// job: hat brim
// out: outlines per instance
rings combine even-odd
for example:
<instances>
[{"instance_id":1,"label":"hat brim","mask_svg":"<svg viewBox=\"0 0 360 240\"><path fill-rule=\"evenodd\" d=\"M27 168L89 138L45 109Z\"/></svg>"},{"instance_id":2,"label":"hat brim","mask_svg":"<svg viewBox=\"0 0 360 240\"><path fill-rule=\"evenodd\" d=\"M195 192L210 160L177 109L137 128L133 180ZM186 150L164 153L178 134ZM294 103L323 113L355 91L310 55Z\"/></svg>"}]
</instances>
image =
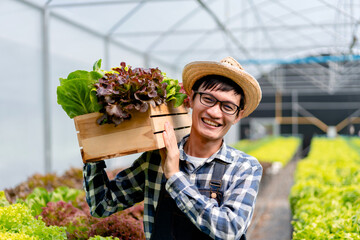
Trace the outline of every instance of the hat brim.
<instances>
[{"instance_id":1,"label":"hat brim","mask_svg":"<svg viewBox=\"0 0 360 240\"><path fill-rule=\"evenodd\" d=\"M243 90L245 95L245 101L244 112L242 117L246 117L254 111L260 103L262 95L261 90L259 84L255 78L245 71L231 66L223 63L206 61L198 61L187 64L185 67L182 74L183 85L185 90L190 96L191 90L195 82L201 78L208 75L217 75L224 76L232 80L238 84Z\"/></svg>"}]
</instances>

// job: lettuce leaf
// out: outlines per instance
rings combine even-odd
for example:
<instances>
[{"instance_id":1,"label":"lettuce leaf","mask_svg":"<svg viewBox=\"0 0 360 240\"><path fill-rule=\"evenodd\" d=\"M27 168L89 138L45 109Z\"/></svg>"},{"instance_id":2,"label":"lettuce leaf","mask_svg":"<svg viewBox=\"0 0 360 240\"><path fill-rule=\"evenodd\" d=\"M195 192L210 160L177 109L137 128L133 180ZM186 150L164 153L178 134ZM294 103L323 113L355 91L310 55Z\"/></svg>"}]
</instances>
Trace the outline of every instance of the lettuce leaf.
<instances>
[{"instance_id":1,"label":"lettuce leaf","mask_svg":"<svg viewBox=\"0 0 360 240\"><path fill-rule=\"evenodd\" d=\"M167 84L166 89L166 102L173 101L173 105L174 107L178 107L183 104L184 100L188 97L186 94L181 92L181 86L178 81L179 80L168 78L165 73L162 73L164 79L162 83L166 83Z\"/></svg>"},{"instance_id":2,"label":"lettuce leaf","mask_svg":"<svg viewBox=\"0 0 360 240\"><path fill-rule=\"evenodd\" d=\"M70 118L74 118L76 116L94 112L98 112L101 108L101 106L98 102L96 94L96 89L94 85L103 75L99 67L99 60L94 65L94 71L90 71L78 70L70 73L66 79L60 77L60 86L57 87L57 101L62 107L67 114Z\"/></svg>"},{"instance_id":3,"label":"lettuce leaf","mask_svg":"<svg viewBox=\"0 0 360 240\"><path fill-rule=\"evenodd\" d=\"M97 120L98 124L111 123L118 125L126 119L131 119L131 111L136 110L142 112L146 112L150 104L155 107L165 102L166 98L166 83L162 83L163 77L160 70L157 68L151 68L147 69L143 68L132 68L131 66L127 66L125 62L121 62L119 67L113 68L111 72L106 72L102 78L95 84L97 91L98 102L103 106L100 111L103 115Z\"/></svg>"}]
</instances>

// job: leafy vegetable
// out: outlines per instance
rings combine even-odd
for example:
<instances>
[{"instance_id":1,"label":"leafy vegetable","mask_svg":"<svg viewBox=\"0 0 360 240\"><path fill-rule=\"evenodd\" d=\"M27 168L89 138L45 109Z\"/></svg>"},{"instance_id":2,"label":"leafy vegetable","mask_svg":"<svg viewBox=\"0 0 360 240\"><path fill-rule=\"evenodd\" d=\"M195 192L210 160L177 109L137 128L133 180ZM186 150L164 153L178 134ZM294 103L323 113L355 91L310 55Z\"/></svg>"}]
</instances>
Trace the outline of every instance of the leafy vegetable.
<instances>
[{"instance_id":1,"label":"leafy vegetable","mask_svg":"<svg viewBox=\"0 0 360 240\"><path fill-rule=\"evenodd\" d=\"M183 83L179 83L179 84L181 88L180 87L179 92L185 94L187 97L183 100L183 104L186 108L190 108L190 96L188 95L187 94L183 86Z\"/></svg>"},{"instance_id":2,"label":"leafy vegetable","mask_svg":"<svg viewBox=\"0 0 360 240\"><path fill-rule=\"evenodd\" d=\"M284 166L293 158L297 151L300 145L300 138L291 136L287 137L283 136L279 136L275 137L269 137L258 140L242 140L234 144L233 147L245 152L250 155L256 157L259 161L264 162L277 162Z\"/></svg>"},{"instance_id":3,"label":"leafy vegetable","mask_svg":"<svg viewBox=\"0 0 360 240\"><path fill-rule=\"evenodd\" d=\"M157 68L151 68L147 69L141 68L133 68L122 62L119 67L112 68L112 71L105 71L101 69L101 59L94 63L93 67L93 71L89 72L82 70L78 70L69 74L66 79L60 78L60 85L57 89L58 102L66 112L70 118L88 113L99 112L104 113L98 120L99 124L109 123L120 124L123 120L131 118L131 111L147 112L150 103L153 107L167 102L172 101L175 108L179 106L184 102L188 102L185 92L177 80L169 78Z\"/></svg>"},{"instance_id":4,"label":"leafy vegetable","mask_svg":"<svg viewBox=\"0 0 360 240\"><path fill-rule=\"evenodd\" d=\"M85 199L85 193L82 189L82 168L71 168L62 175L50 174L43 175L37 174L29 178L28 181L20 184L13 189L7 189L5 198L4 191L0 191L0 239L18 240L66 239L74 239L111 240L117 240L116 235L121 239L145 239L142 223L143 219L144 207L143 203L137 204L135 206L114 214L109 218L96 218L91 216L89 207ZM40 221L40 226L27 226L23 228L31 228L40 233L33 235L23 230L17 234L7 228L1 228L5 221L11 221L2 215L3 207L18 206L14 208L18 212L23 212L19 209L26 209L27 214L19 213L15 224L17 227L19 221ZM34 219L34 212L24 202L31 202L33 208L36 204L39 210L41 208L41 214ZM109 178L114 178L121 169L113 169L107 172ZM43 232L60 231L61 235L60 239L56 233L53 238ZM17 200L18 203L10 205L6 198L9 194L14 202ZM70 188L61 187L62 184L71 187L75 187L80 188L75 190ZM15 217L13 215L9 215L10 219ZM20 200L25 196L24 200ZM48 203L43 206L46 201ZM120 229L124 230L118 231Z\"/></svg>"},{"instance_id":5,"label":"leafy vegetable","mask_svg":"<svg viewBox=\"0 0 360 240\"><path fill-rule=\"evenodd\" d=\"M167 77L165 73L162 73L164 78L163 83L167 83L166 90L166 95L167 93L166 100L167 102L172 101L174 101L173 107L178 107L183 104L184 100L188 97L185 93L180 91L181 89L181 87L177 80L173 79Z\"/></svg>"},{"instance_id":6,"label":"leafy vegetable","mask_svg":"<svg viewBox=\"0 0 360 240\"><path fill-rule=\"evenodd\" d=\"M96 235L96 236L89 238L89 240L119 240L119 238L110 236L111 237L104 237Z\"/></svg>"},{"instance_id":7,"label":"leafy vegetable","mask_svg":"<svg viewBox=\"0 0 360 240\"><path fill-rule=\"evenodd\" d=\"M97 99L96 94L96 90L94 84L98 79L102 77L104 73L100 68L101 64L101 60L94 63L93 71L90 72L82 70L78 70L74 72L70 73L66 79L60 78L60 86L57 87L57 101L62 107L70 118L88 113L96 112L100 110L100 106Z\"/></svg>"},{"instance_id":8,"label":"leafy vegetable","mask_svg":"<svg viewBox=\"0 0 360 240\"><path fill-rule=\"evenodd\" d=\"M67 203L63 201L57 202L49 202L40 215L42 220L49 226L53 225L65 227L66 229L68 239L88 239L88 232L93 224L92 220L96 221L98 220L91 217L87 214L81 210L75 207L71 203Z\"/></svg>"},{"instance_id":9,"label":"leafy vegetable","mask_svg":"<svg viewBox=\"0 0 360 240\"><path fill-rule=\"evenodd\" d=\"M82 191L77 189L73 189L63 186L56 188L53 192L49 192L44 188L35 188L32 193L28 195L25 201L19 200L17 201L21 203L24 202L32 211L33 216L38 216L42 211L44 206L45 208L47 204L47 203L52 202L64 201L66 202L70 201L74 202L77 200L77 196L82 193Z\"/></svg>"},{"instance_id":10,"label":"leafy vegetable","mask_svg":"<svg viewBox=\"0 0 360 240\"><path fill-rule=\"evenodd\" d=\"M40 174L35 174L31 176L25 181L12 188L4 190L6 197L11 203L16 203L17 199L21 199L25 200L28 195L32 193L35 188L40 187L45 188L49 192L53 191L57 188L61 186L66 186L70 188L83 189L83 173L81 168L71 168L61 175L57 175L56 173ZM114 178L121 169L113 169L107 171L109 178Z\"/></svg>"},{"instance_id":11,"label":"leafy vegetable","mask_svg":"<svg viewBox=\"0 0 360 240\"><path fill-rule=\"evenodd\" d=\"M0 207L8 206L9 204L8 200L6 199L4 191L0 191Z\"/></svg>"},{"instance_id":12,"label":"leafy vegetable","mask_svg":"<svg viewBox=\"0 0 360 240\"><path fill-rule=\"evenodd\" d=\"M126 66L125 62L122 62L119 67L112 69L112 72L108 72L95 84L97 91L98 100L102 107L100 111L105 114L97 120L99 124L108 123L120 124L123 120L131 118L131 111L136 110L142 112L146 112L148 109L150 104L154 106L164 103L166 98L166 83L162 83L163 79L161 72L158 68L148 68L150 69L136 68L132 69L132 66Z\"/></svg>"},{"instance_id":13,"label":"leafy vegetable","mask_svg":"<svg viewBox=\"0 0 360 240\"><path fill-rule=\"evenodd\" d=\"M292 188L289 198L294 220L292 222L294 229L293 240L308 239L360 239L360 164L360 156L356 150L350 146L344 138L340 137L332 139L317 137L312 139L311 148L308 157L298 163L295 176L295 183Z\"/></svg>"},{"instance_id":14,"label":"leafy vegetable","mask_svg":"<svg viewBox=\"0 0 360 240\"><path fill-rule=\"evenodd\" d=\"M53 225L66 227L66 230L68 239L88 239L88 237L96 236L100 235L104 237L109 236L118 237L121 239L145 239L142 222L143 210L143 204L138 204L130 208L120 212L118 212L106 218L97 218L90 216L89 208L85 210L81 210L75 207L70 203L65 203L63 200L58 202L49 202L40 215L47 225ZM110 239L117 239L115 238L107 238ZM98 237L93 239L99 239Z\"/></svg>"},{"instance_id":15,"label":"leafy vegetable","mask_svg":"<svg viewBox=\"0 0 360 240\"><path fill-rule=\"evenodd\" d=\"M44 222L39 219L35 219L31 214L31 210L22 204L14 204L4 207L0 207L0 239L34 239L38 240L43 239L50 239L59 240L66 239L65 229L61 227L55 226L51 226L47 227Z\"/></svg>"},{"instance_id":16,"label":"leafy vegetable","mask_svg":"<svg viewBox=\"0 0 360 240\"><path fill-rule=\"evenodd\" d=\"M99 222L94 224L89 234L91 236L97 235L118 237L119 239L128 240L132 240L134 239L141 240L145 239L145 235L143 230L143 226L142 222L137 220L133 218L129 215L119 214L115 214L117 215L112 215Z\"/></svg>"}]
</instances>

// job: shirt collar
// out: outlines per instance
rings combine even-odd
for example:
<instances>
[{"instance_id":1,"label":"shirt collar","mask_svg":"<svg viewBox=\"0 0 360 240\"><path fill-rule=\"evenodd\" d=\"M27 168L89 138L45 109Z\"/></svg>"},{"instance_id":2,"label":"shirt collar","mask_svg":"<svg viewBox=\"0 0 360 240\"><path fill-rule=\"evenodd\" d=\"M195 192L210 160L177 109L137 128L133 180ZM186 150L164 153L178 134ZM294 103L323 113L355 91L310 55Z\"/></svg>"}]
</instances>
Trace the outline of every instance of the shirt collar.
<instances>
[{"instance_id":1,"label":"shirt collar","mask_svg":"<svg viewBox=\"0 0 360 240\"><path fill-rule=\"evenodd\" d=\"M233 158L229 157L230 152L226 144L224 138L222 144L222 145L218 151L208 158L206 162L210 162L214 160L214 159L218 159L223 161L227 163L231 163ZM178 145L179 146L180 158L181 161L187 160L187 155L186 155L184 150L184 146L187 140L188 140L189 134L188 134L182 138Z\"/></svg>"}]
</instances>

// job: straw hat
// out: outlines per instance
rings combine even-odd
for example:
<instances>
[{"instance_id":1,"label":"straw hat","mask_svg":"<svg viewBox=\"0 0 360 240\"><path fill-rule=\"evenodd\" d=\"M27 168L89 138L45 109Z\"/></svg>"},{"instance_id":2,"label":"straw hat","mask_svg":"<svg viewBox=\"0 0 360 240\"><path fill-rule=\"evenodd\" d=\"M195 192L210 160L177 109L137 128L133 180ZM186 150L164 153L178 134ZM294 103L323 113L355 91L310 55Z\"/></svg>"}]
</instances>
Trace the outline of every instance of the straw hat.
<instances>
[{"instance_id":1,"label":"straw hat","mask_svg":"<svg viewBox=\"0 0 360 240\"><path fill-rule=\"evenodd\" d=\"M259 84L255 78L245 71L242 67L236 60L231 57L226 57L219 62L205 61L198 61L192 62L186 65L183 70L182 76L184 89L190 96L191 90L195 82L201 78L208 75L219 75L224 76L232 80L238 84L243 90L245 95L245 101L244 112L243 117L246 117L256 109L260 102L262 97L262 93Z\"/></svg>"}]
</instances>

